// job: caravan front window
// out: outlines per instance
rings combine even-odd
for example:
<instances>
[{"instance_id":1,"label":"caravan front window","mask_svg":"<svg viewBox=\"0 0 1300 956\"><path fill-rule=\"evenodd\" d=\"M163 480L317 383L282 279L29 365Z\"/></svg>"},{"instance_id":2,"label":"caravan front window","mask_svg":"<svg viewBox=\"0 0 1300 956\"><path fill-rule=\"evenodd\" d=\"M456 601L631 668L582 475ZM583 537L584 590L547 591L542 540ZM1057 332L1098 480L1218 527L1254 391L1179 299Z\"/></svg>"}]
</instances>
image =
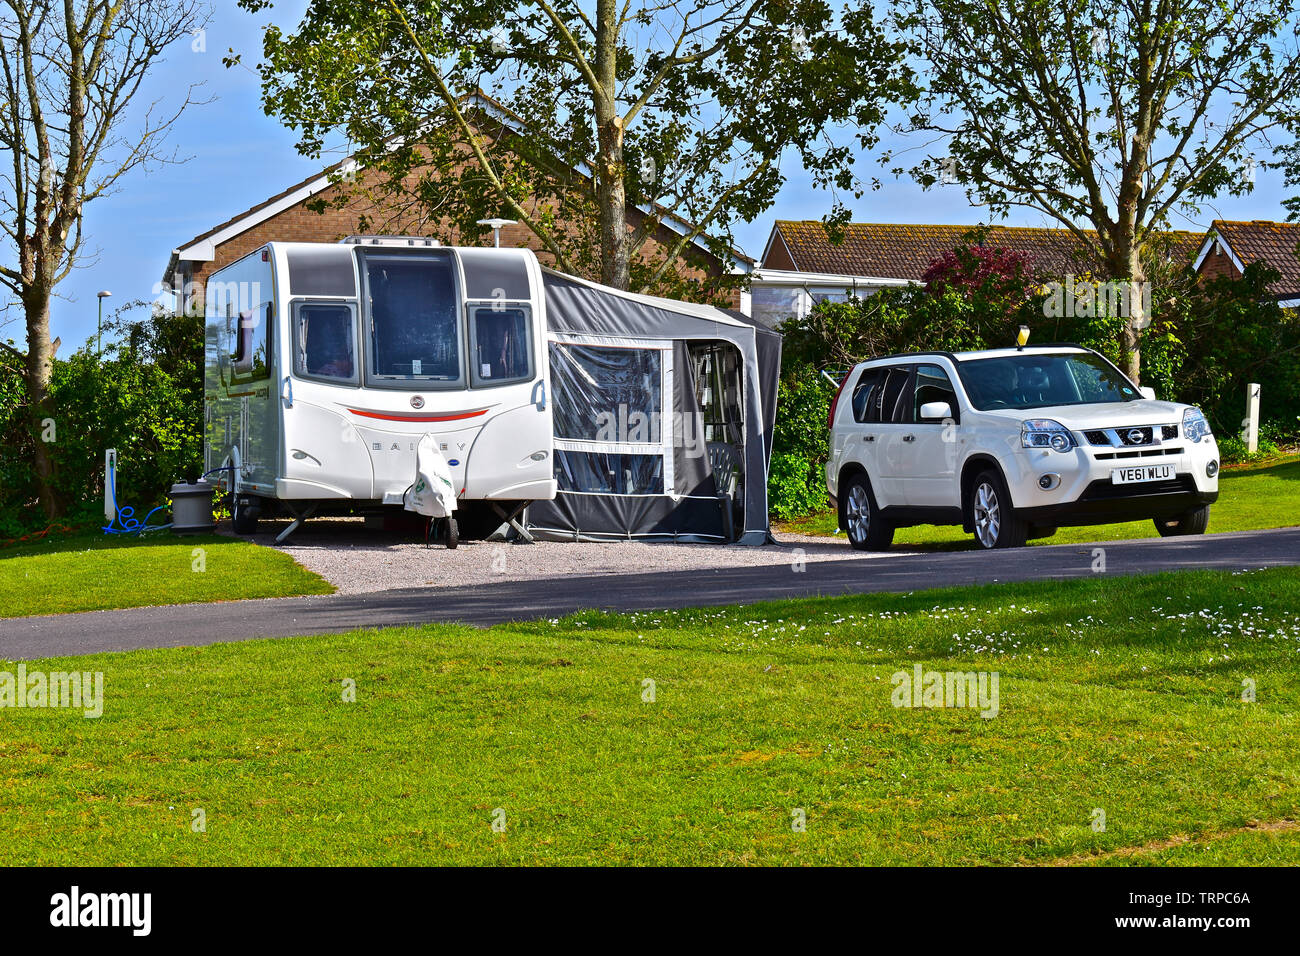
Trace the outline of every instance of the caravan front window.
<instances>
[{"instance_id":1,"label":"caravan front window","mask_svg":"<svg viewBox=\"0 0 1300 956\"><path fill-rule=\"evenodd\" d=\"M304 377L355 382L357 369L352 307L344 303L296 303L294 314L295 375Z\"/></svg>"},{"instance_id":2,"label":"caravan front window","mask_svg":"<svg viewBox=\"0 0 1300 956\"><path fill-rule=\"evenodd\" d=\"M531 360L532 347L529 332L528 314L522 307L501 308L495 307L476 307L472 309L471 340L473 382L476 387L487 387L532 379Z\"/></svg>"},{"instance_id":3,"label":"caravan front window","mask_svg":"<svg viewBox=\"0 0 1300 956\"><path fill-rule=\"evenodd\" d=\"M464 383L461 362L462 349L453 266L449 253L393 254L363 254L367 328L369 344L368 384L381 387L451 387Z\"/></svg>"}]
</instances>

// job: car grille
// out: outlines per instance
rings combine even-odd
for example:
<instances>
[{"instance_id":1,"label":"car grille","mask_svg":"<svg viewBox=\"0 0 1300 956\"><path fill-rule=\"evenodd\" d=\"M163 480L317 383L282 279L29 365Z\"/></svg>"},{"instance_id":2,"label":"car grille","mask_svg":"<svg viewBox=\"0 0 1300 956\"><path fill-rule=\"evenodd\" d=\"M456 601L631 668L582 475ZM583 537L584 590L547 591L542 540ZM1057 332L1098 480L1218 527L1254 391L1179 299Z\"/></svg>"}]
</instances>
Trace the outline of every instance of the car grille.
<instances>
[{"instance_id":1,"label":"car grille","mask_svg":"<svg viewBox=\"0 0 1300 956\"><path fill-rule=\"evenodd\" d=\"M1079 500L1095 501L1138 496L1190 493L1196 492L1196 484L1190 475L1181 475L1175 478L1162 481L1115 485L1108 479L1099 479L1090 483Z\"/></svg>"},{"instance_id":2,"label":"car grille","mask_svg":"<svg viewBox=\"0 0 1300 956\"><path fill-rule=\"evenodd\" d=\"M1137 450L1109 452L1095 452L1094 456L1096 460L1128 459L1158 457L1170 455L1181 455L1185 449L1181 446L1165 446Z\"/></svg>"},{"instance_id":3,"label":"car grille","mask_svg":"<svg viewBox=\"0 0 1300 956\"><path fill-rule=\"evenodd\" d=\"M1092 429L1083 431L1083 435L1091 445L1110 447L1139 447L1157 445L1164 441L1175 440L1178 436L1178 426L1171 424L1164 425L1124 426L1101 429Z\"/></svg>"}]
</instances>

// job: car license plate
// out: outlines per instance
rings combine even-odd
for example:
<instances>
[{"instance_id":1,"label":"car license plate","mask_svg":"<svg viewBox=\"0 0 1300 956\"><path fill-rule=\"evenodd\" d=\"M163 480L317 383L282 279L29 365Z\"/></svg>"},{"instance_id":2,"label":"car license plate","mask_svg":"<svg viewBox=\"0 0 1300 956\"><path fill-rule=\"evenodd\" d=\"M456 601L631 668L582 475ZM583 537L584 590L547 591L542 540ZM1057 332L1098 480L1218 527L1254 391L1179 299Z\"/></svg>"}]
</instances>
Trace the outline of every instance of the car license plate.
<instances>
[{"instance_id":1,"label":"car license plate","mask_svg":"<svg viewBox=\"0 0 1300 956\"><path fill-rule=\"evenodd\" d=\"M1167 480L1176 477L1175 465L1170 464L1154 464L1113 469L1111 479L1113 484L1128 484Z\"/></svg>"}]
</instances>

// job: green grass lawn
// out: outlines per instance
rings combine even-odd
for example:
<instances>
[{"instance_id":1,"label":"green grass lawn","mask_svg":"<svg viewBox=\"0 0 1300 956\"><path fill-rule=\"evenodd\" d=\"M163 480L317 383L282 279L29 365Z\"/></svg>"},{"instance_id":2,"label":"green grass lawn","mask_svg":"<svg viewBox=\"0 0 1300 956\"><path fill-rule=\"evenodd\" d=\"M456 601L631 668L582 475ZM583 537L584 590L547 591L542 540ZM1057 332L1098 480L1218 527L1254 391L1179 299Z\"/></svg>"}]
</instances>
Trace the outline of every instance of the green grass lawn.
<instances>
[{"instance_id":1,"label":"green grass lawn","mask_svg":"<svg viewBox=\"0 0 1300 956\"><path fill-rule=\"evenodd\" d=\"M1222 472L1219 500L1212 506L1209 531L1215 533L1266 529L1300 524L1300 456L1289 456L1274 461L1242 466L1229 466ZM1148 520L1127 523L1062 528L1052 537L1033 541L1029 544L1066 544L1157 537L1153 522ZM924 525L897 529L894 538L894 550L911 550L920 545L929 550L959 550L975 548L974 538L959 527ZM777 530L789 533L817 535L839 534L834 513L827 512L775 525Z\"/></svg>"},{"instance_id":2,"label":"green grass lawn","mask_svg":"<svg viewBox=\"0 0 1300 956\"><path fill-rule=\"evenodd\" d=\"M279 551L215 535L180 537L164 534L145 537L114 536L92 533L45 539L0 550L0 617L7 617L141 606L296 595L333 593L333 587Z\"/></svg>"},{"instance_id":3,"label":"green grass lawn","mask_svg":"<svg viewBox=\"0 0 1300 956\"><path fill-rule=\"evenodd\" d=\"M1277 569L1022 584L624 615L589 612L565 619L483 629L445 625L31 662L27 669L103 671L105 700L98 720L70 710L0 709L0 831L9 864L443 864L447 863L1300 864L1300 570ZM998 672L998 714L987 720L974 709L895 708L892 676L919 663L927 669ZM344 681L355 681L355 703L343 700ZM1096 809L1105 812L1105 831L1093 830ZM791 827L798 810L806 816L805 833ZM195 810L204 811L205 831L194 832ZM1242 702L1247 679L1258 699Z\"/></svg>"}]
</instances>

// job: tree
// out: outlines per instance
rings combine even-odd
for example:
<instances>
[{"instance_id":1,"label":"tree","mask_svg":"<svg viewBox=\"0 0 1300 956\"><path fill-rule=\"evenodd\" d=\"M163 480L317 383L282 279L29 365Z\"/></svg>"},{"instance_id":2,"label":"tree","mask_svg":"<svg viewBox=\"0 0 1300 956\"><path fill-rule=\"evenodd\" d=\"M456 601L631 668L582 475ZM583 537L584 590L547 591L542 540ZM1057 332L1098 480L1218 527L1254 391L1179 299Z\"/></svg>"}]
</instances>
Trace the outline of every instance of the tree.
<instances>
[{"instance_id":1,"label":"tree","mask_svg":"<svg viewBox=\"0 0 1300 956\"><path fill-rule=\"evenodd\" d=\"M1008 345L1014 341L1018 326L1029 321L1037 307L1041 286L1026 255L1000 247L984 245L985 229L968 232L962 244L932 260L922 274L922 283L882 289L864 298L852 297L843 302L822 301L802 316L789 318L779 326L783 336L783 362L795 368L806 364L817 369L846 370L862 360L888 354L916 350L974 350Z\"/></svg>"},{"instance_id":2,"label":"tree","mask_svg":"<svg viewBox=\"0 0 1300 956\"><path fill-rule=\"evenodd\" d=\"M1013 250L981 244L962 245L944 252L929 264L920 279L932 294L948 290L958 291L971 296L984 296L1010 311L1022 305L1030 296L1034 287L1032 264L1025 254Z\"/></svg>"},{"instance_id":3,"label":"tree","mask_svg":"<svg viewBox=\"0 0 1300 956\"><path fill-rule=\"evenodd\" d=\"M1270 134L1294 133L1300 98L1300 52L1297 48L1296 0L1019 0L905 0L897 21L927 69L928 87L908 128L937 135L949 155L929 158L911 171L924 184L960 182L971 200L1003 216L1013 206L1045 214L1071 231L1113 280L1125 281L1130 311L1123 347L1126 372L1138 379L1142 328L1150 321L1144 299L1149 255L1176 212L1196 216L1198 204L1221 194L1240 195L1252 190L1257 162L1251 150L1269 147Z\"/></svg>"},{"instance_id":4,"label":"tree","mask_svg":"<svg viewBox=\"0 0 1300 956\"><path fill-rule=\"evenodd\" d=\"M332 137L345 136L360 167L381 172L390 197L409 197L424 213L451 223L463 237L484 234L475 221L499 215L522 222L565 272L588 275L619 289L659 289L697 242L727 261L733 221L750 220L769 207L783 182L782 159L797 156L816 184L860 196L864 186L854 173L855 147L870 148L887 106L913 90L899 44L886 38L868 9L836 15L824 0L706 0L579 3L573 0L314 0L293 35L267 27L261 69L265 108L300 133L299 151L317 156ZM659 256L648 242L670 221L680 233ZM247 10L262 10L271 0L239 0ZM841 125L856 129L846 140L833 138ZM629 205L645 212L629 218Z\"/></svg>"},{"instance_id":5,"label":"tree","mask_svg":"<svg viewBox=\"0 0 1300 956\"><path fill-rule=\"evenodd\" d=\"M27 353L3 343L0 348L22 364L29 411L30 445L41 508L49 519L57 516L63 507L53 481L47 422L56 421L50 398L51 363L50 302L57 286L83 259L83 217L86 204L110 194L125 174L142 165L176 159L160 153L164 135L190 101L189 91L177 110L159 116L151 105L133 136L124 132L127 110L165 47L200 30L206 21L203 9L193 0L0 0L0 60L4 87L0 92L0 139L10 156L0 178L0 221L14 257L0 266L0 283L19 299L26 323Z\"/></svg>"}]
</instances>

